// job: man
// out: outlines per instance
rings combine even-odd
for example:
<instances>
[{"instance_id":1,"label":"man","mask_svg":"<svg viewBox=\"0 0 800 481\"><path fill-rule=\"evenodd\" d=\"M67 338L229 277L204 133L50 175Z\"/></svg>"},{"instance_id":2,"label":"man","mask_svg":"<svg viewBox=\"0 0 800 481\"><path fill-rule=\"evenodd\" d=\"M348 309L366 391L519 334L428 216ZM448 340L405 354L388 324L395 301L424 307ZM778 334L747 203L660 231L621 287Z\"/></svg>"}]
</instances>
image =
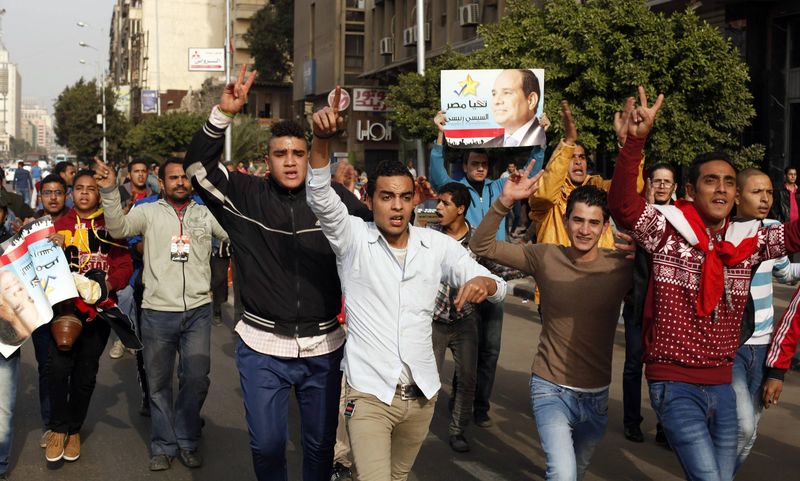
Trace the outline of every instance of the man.
<instances>
[{"instance_id":1,"label":"man","mask_svg":"<svg viewBox=\"0 0 800 481\"><path fill-rule=\"evenodd\" d=\"M105 347L111 328L106 321L97 317L87 323L89 315L70 302L65 300L63 308L73 312L81 318L83 327L71 350L61 351L53 340L50 345L48 368L49 395L51 408L48 438L45 453L48 462L77 460L81 455L80 430L85 419L96 381L100 357ZM116 291L124 287L133 271L130 256L124 244L112 238L106 229L103 213L99 208L99 193L93 170L82 170L75 175L73 195L74 207L54 223L56 231L63 236L63 244L71 269L79 274L100 273L105 277L103 293L113 299Z\"/></svg>"},{"instance_id":2,"label":"man","mask_svg":"<svg viewBox=\"0 0 800 481\"><path fill-rule=\"evenodd\" d=\"M595 448L604 435L608 420L608 390L611 380L612 353L620 303L631 285L632 264L623 253L599 248L599 242L603 232L610 227L605 192L593 185L582 186L572 191L568 200L564 220L571 243L569 247L553 244L512 244L494 240L494 232L515 201L528 198L538 187L538 180L516 175L505 186L502 194L473 236L470 246L475 254L531 274L542 291L541 314L543 327L537 352L533 361L531 383L531 402L541 445L546 457L546 480L569 480L582 479ZM573 139L568 138L565 145L569 146ZM564 117L572 116L567 109Z\"/></svg>"},{"instance_id":3,"label":"man","mask_svg":"<svg viewBox=\"0 0 800 481\"><path fill-rule=\"evenodd\" d=\"M507 168L508 169L501 174L501 178L507 178L513 174L517 171L517 167L515 162L509 162Z\"/></svg>"},{"instance_id":4,"label":"man","mask_svg":"<svg viewBox=\"0 0 800 481\"><path fill-rule=\"evenodd\" d=\"M623 317L625 324L625 361L623 371L623 432L626 439L637 443L645 441L640 427L643 420L641 413L642 342L641 317L650 276L648 253L637 246L634 267L634 279L633 288L626 298L623 310ZM672 201L672 197L677 187L675 169L668 163L657 163L648 169L646 196L649 203L659 205L669 205ZM656 428L656 442L663 444L667 443L660 422Z\"/></svg>"},{"instance_id":5,"label":"man","mask_svg":"<svg viewBox=\"0 0 800 481\"><path fill-rule=\"evenodd\" d=\"M63 178L67 186L66 203L67 208L73 208L72 197L72 189L74 178L76 174L76 166L70 161L63 161L56 164L55 168L53 173Z\"/></svg>"},{"instance_id":6,"label":"man","mask_svg":"<svg viewBox=\"0 0 800 481\"><path fill-rule=\"evenodd\" d=\"M164 188L164 197L156 202L142 204L124 214L120 202L120 192L117 188L114 170L97 159L97 178L109 232L119 238L144 235L144 291L141 320L144 361L149 385L151 418L150 471L169 470L171 459L177 457L186 467L195 468L202 466L203 458L197 451L201 433L200 413L210 384L210 327L213 314L209 303L211 236L227 241L227 235L205 206L198 205L191 198L191 187L180 159L168 159L161 169L161 182ZM177 353L179 360L178 370L179 386L177 404L172 404L173 364ZM133 164L130 172L136 172L142 164Z\"/></svg>"},{"instance_id":7,"label":"man","mask_svg":"<svg viewBox=\"0 0 800 481\"><path fill-rule=\"evenodd\" d=\"M797 179L797 169L792 166L787 166L784 171L784 182L779 191L779 200L776 211L776 216L779 221L783 223L796 220L800 217L800 192L798 192L798 187L796 183Z\"/></svg>"},{"instance_id":8,"label":"man","mask_svg":"<svg viewBox=\"0 0 800 481\"><path fill-rule=\"evenodd\" d=\"M449 427L449 445L455 452L467 452L470 448L464 435L464 431L472 416L477 368L479 306L466 302L460 311L455 304L457 292L446 283L440 283L433 315L432 336L433 349L441 378L446 350L451 349L459 382L451 394L451 419ZM463 184L452 182L439 189L436 213L440 223L427 225L446 234L467 249L473 230L464 218L470 204L470 193Z\"/></svg>"},{"instance_id":9,"label":"man","mask_svg":"<svg viewBox=\"0 0 800 481\"><path fill-rule=\"evenodd\" d=\"M41 192L40 197L43 208L35 214L37 218L48 214L54 222L63 216L66 211L67 184L62 177L56 174L50 174L41 181Z\"/></svg>"},{"instance_id":10,"label":"man","mask_svg":"<svg viewBox=\"0 0 800 481\"><path fill-rule=\"evenodd\" d=\"M13 182L15 192L23 198L25 203L29 204L31 200L31 193L34 187L31 175L24 167L24 162L20 161L14 175Z\"/></svg>"},{"instance_id":11,"label":"man","mask_svg":"<svg viewBox=\"0 0 800 481\"><path fill-rule=\"evenodd\" d=\"M737 472L749 454L755 441L762 408L762 387L767 369L765 361L772 340L774 311L773 300L772 276L784 284L797 280L800 273L800 265L790 265L789 259L785 256L778 259L763 261L752 276L750 288L750 296L753 308L745 309L742 332L745 343L739 347L734 360L732 386L736 394L736 408L738 421ZM737 221L759 220L762 226L777 224L777 221L766 219L772 207L773 192L771 179L761 171L751 168L739 172L737 176L737 190L735 198Z\"/></svg>"},{"instance_id":12,"label":"man","mask_svg":"<svg viewBox=\"0 0 800 481\"><path fill-rule=\"evenodd\" d=\"M147 179L146 184L148 189L155 194L160 194L161 189L159 183L159 172L160 166L158 162L152 162L150 166L151 170L147 175Z\"/></svg>"},{"instance_id":13,"label":"man","mask_svg":"<svg viewBox=\"0 0 800 481\"><path fill-rule=\"evenodd\" d=\"M224 143L224 130L244 105L256 74L252 73L245 84L244 65L236 82L228 85L205 125L194 137L187 154L185 165L195 187L231 239L234 269L245 313L234 329L240 337L236 352L255 471L258 480L286 480L287 413L290 392L293 388L299 401L303 447L303 481L328 481L331 476L341 381L341 362L345 335L336 318L341 309L341 292L334 255L305 199L305 179L308 162L308 150L304 128L293 122L283 122L273 125L266 158L272 174L266 179L229 171L218 162ZM336 183L334 187L353 212L369 217L369 210L343 187Z\"/></svg>"},{"instance_id":14,"label":"man","mask_svg":"<svg viewBox=\"0 0 800 481\"><path fill-rule=\"evenodd\" d=\"M501 337L503 314L503 305L499 303L484 303L480 308L479 338L478 371L474 407L474 421L480 427L490 427L492 423L489 413L491 396L501 344ZM459 181L469 189L472 208L467 211L466 220L470 225L478 225L489 210L494 199L498 198L508 178L492 180L488 179L488 157L485 151L465 150L462 157L462 166L466 176ZM444 137L446 118L443 112L439 112L433 120L440 132L431 152L430 163L430 182L434 190L454 181L447 173L444 163ZM537 144L532 149L525 168L533 162L534 167L530 171L533 176L541 169L544 158L543 145ZM506 240L505 219L496 234L498 240ZM454 385L457 385L457 376L454 376Z\"/></svg>"},{"instance_id":15,"label":"man","mask_svg":"<svg viewBox=\"0 0 800 481\"><path fill-rule=\"evenodd\" d=\"M615 115L616 130L627 130L627 136L618 158L609 197L609 206L619 226L632 230L637 241L651 256L651 274L643 317L643 334L645 373L649 383L651 404L663 426L668 442L675 452L688 479L729 481L733 477L737 455L736 395L731 386L733 360L739 344L742 317L748 300L751 270L760 262L800 250L800 226L797 222L762 228L757 221L730 224L729 219L736 191L736 170L724 154L712 153L698 156L691 166L686 190L692 201L678 201L675 206L652 206L636 193L636 177L644 143L663 100L663 94L649 108L644 88L639 87L641 105L634 110L634 98L627 99L624 111Z\"/></svg>"},{"instance_id":16,"label":"man","mask_svg":"<svg viewBox=\"0 0 800 481\"><path fill-rule=\"evenodd\" d=\"M414 180L407 168L398 161L385 161L378 165L368 185L367 201L376 220L369 223L348 214L347 209L331 185L329 158L330 140L344 124L337 111L327 107L313 115L314 129L310 169L306 181L307 200L336 256L345 302L348 330L343 366L347 382L345 417L358 479L362 481L405 481L428 431L440 383L431 342L431 321L438 285L442 282L460 290L455 302L459 310L465 302L501 302L505 295L506 284L477 263L453 238L432 231L408 226L414 205ZM333 105L338 105L338 86Z\"/></svg>"},{"instance_id":17,"label":"man","mask_svg":"<svg viewBox=\"0 0 800 481\"><path fill-rule=\"evenodd\" d=\"M134 203L155 193L147 186L148 170L147 163L141 159L134 159L128 163L128 178L130 182L126 182L119 186L119 196L124 214L128 212Z\"/></svg>"},{"instance_id":18,"label":"man","mask_svg":"<svg viewBox=\"0 0 800 481\"><path fill-rule=\"evenodd\" d=\"M536 117L541 91L538 77L529 69L514 69L501 72L495 80L492 90L492 98L490 107L494 121L504 129L504 134L485 142L481 147L509 147L543 145L545 141L545 134Z\"/></svg>"}]
</instances>

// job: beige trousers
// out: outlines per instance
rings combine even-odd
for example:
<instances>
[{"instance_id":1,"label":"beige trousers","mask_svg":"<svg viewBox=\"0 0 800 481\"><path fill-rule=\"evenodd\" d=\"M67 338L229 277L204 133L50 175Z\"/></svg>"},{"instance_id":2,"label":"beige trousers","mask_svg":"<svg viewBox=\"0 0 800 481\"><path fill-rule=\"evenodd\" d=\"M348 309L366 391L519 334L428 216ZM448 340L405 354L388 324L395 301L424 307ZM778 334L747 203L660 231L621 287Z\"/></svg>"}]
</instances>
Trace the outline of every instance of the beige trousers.
<instances>
[{"instance_id":1,"label":"beige trousers","mask_svg":"<svg viewBox=\"0 0 800 481\"><path fill-rule=\"evenodd\" d=\"M351 451L358 481L406 481L423 442L427 435L433 414L437 396L429 400L422 397L412 400L402 401L398 392L394 396L391 406L385 404L372 395L360 392L347 385L346 403L354 403L353 415L346 418L346 425L350 440Z\"/></svg>"}]
</instances>

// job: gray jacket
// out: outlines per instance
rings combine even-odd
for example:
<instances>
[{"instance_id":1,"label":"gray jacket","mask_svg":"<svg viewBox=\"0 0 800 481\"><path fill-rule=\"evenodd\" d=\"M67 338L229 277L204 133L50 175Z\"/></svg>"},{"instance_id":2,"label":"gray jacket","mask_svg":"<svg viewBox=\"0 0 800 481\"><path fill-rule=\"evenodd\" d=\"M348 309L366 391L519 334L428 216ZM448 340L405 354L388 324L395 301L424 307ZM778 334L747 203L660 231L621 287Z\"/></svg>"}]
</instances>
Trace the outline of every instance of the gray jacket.
<instances>
[{"instance_id":1,"label":"gray jacket","mask_svg":"<svg viewBox=\"0 0 800 481\"><path fill-rule=\"evenodd\" d=\"M202 306L210 302L210 261L212 236L227 241L229 237L206 207L189 200L182 222L172 206L162 198L156 202L136 206L125 216L120 206L120 196L117 187L109 189L101 189L101 195L106 227L112 236L120 238L142 235L144 240L143 258L144 262L143 280L145 287L142 308L171 312L181 312ZM190 253L186 262L175 262L170 259L170 247L173 236L178 236L182 233L190 237Z\"/></svg>"}]
</instances>

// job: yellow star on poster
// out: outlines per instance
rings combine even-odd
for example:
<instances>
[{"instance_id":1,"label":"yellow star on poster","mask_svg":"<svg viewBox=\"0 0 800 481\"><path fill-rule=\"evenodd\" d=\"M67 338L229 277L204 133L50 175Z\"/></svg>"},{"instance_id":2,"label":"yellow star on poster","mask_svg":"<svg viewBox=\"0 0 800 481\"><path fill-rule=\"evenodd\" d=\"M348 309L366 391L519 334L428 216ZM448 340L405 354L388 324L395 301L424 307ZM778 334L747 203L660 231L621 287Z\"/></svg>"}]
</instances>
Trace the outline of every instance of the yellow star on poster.
<instances>
[{"instance_id":1,"label":"yellow star on poster","mask_svg":"<svg viewBox=\"0 0 800 481\"><path fill-rule=\"evenodd\" d=\"M477 96L477 89L479 82L474 81L468 73L466 79L457 84L462 87L458 95L462 96L470 95Z\"/></svg>"}]
</instances>

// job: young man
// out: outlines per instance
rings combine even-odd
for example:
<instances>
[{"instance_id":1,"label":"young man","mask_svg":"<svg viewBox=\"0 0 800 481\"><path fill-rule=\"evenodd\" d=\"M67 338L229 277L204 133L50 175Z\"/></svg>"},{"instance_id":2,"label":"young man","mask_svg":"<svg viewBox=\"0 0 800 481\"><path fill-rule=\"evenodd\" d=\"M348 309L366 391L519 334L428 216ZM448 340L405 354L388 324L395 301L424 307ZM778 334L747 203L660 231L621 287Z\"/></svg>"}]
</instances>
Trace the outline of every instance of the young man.
<instances>
[{"instance_id":1,"label":"young man","mask_svg":"<svg viewBox=\"0 0 800 481\"><path fill-rule=\"evenodd\" d=\"M778 259L763 261L752 276L750 291L752 309L749 302L745 311L742 326L742 340L746 339L745 343L739 347L734 360L732 386L736 394L736 408L738 420L738 438L736 470L737 472L749 454L755 441L762 408L762 387L767 369L765 362L772 338L774 313L773 300L772 277L784 283L793 282L800 276L800 264L791 265L788 258L784 256ZM742 222L757 220L764 226L777 224L777 221L766 218L772 208L773 192L771 178L757 169L745 169L737 174L736 211L736 220Z\"/></svg>"},{"instance_id":2,"label":"young man","mask_svg":"<svg viewBox=\"0 0 800 481\"><path fill-rule=\"evenodd\" d=\"M314 114L314 139L306 185L307 200L336 256L342 286L349 329L343 365L347 381L347 405L345 413L355 467L360 481L406 480L428 430L440 384L431 341L431 322L438 286L442 281L460 290L455 302L459 310L465 302L501 302L505 295L506 284L477 263L454 239L433 231L408 226L414 205L414 180L407 168L397 161L387 161L380 163L368 184L368 201L376 221L369 223L348 214L347 208L332 188L329 161L329 141L344 123L338 112L326 107ZM333 105L339 105L337 92Z\"/></svg>"},{"instance_id":3,"label":"young man","mask_svg":"<svg viewBox=\"0 0 800 481\"><path fill-rule=\"evenodd\" d=\"M574 189L567 200L564 223L570 242L570 247L554 244L513 244L494 240L495 232L515 201L529 198L538 188L538 180L516 175L506 185L503 192L470 241L470 247L475 254L532 274L542 293L541 300L542 331L537 352L533 361L531 383L531 404L547 465L546 480L568 480L581 479L589 465L593 451L604 435L608 420L608 390L611 380L611 369L614 338L622 298L631 287L633 263L625 257L627 253L599 248L600 239L610 226L605 192L595 186L585 185ZM565 108L565 117L571 121L571 113ZM563 146L574 148L568 138Z\"/></svg>"},{"instance_id":4,"label":"young man","mask_svg":"<svg viewBox=\"0 0 800 481\"><path fill-rule=\"evenodd\" d=\"M147 186L148 170L147 163L141 159L134 159L128 163L128 176L129 181L119 186L119 195L124 214L128 212L134 203L155 193Z\"/></svg>"},{"instance_id":5,"label":"young man","mask_svg":"<svg viewBox=\"0 0 800 481\"><path fill-rule=\"evenodd\" d=\"M28 204L31 202L31 193L34 187L31 175L24 167L25 165L23 161L19 161L17 165L18 165L14 175L13 182L14 188L16 193L23 197L25 203Z\"/></svg>"},{"instance_id":6,"label":"young man","mask_svg":"<svg viewBox=\"0 0 800 481\"><path fill-rule=\"evenodd\" d=\"M446 349L451 349L455 365L455 372L459 380L451 396L451 419L449 427L449 442L451 449L457 452L468 452L470 447L463 433L472 416L477 368L479 306L468 302L459 310L454 303L458 291L452 288L446 283L440 283L433 314L432 341L435 358L441 376ZM467 249L473 228L464 220L470 204L470 195L468 190L463 184L452 182L439 189L436 210L439 222L427 226L446 234Z\"/></svg>"},{"instance_id":7,"label":"young man","mask_svg":"<svg viewBox=\"0 0 800 481\"><path fill-rule=\"evenodd\" d=\"M82 320L83 328L71 350L65 351L59 350L55 342L51 342L48 366L49 393L51 408L49 427L51 431L48 437L45 454L46 460L52 463L59 460L76 461L80 455L80 430L85 419L95 385L100 357L105 347L110 331L110 325L98 317L89 322L85 321L86 315L76 310L76 314ZM132 273L132 263L124 241L118 241L112 238L106 229L103 214L99 207L100 198L94 171L84 169L75 175L73 195L74 207L55 223L56 232L63 235L63 246L72 270L81 274L94 270L102 271L105 275L105 288L113 299L116 291L125 287Z\"/></svg>"},{"instance_id":8,"label":"young man","mask_svg":"<svg viewBox=\"0 0 800 481\"><path fill-rule=\"evenodd\" d=\"M640 427L643 420L641 413L642 348L642 329L641 324L642 312L650 276L648 253L637 246L634 267L634 286L626 298L623 310L623 317L625 324L625 361L623 371L623 430L625 438L633 442L644 442L644 436ZM657 163L648 169L646 188L646 197L649 204L667 205L672 203L672 197L677 187L675 170L669 163ZM656 427L656 442L663 444L667 442L660 423Z\"/></svg>"},{"instance_id":9,"label":"young man","mask_svg":"<svg viewBox=\"0 0 800 481\"><path fill-rule=\"evenodd\" d=\"M211 237L227 240L228 236L205 206L196 204L191 198L192 189L181 160L168 159L160 171L164 195L160 201L139 205L124 215L113 169L97 160L97 177L109 233L118 238L142 235L144 240L144 291L141 320L141 335L144 346L144 362L149 385L151 420L150 471L169 470L171 459L177 457L186 467L195 468L202 466L203 458L197 451L201 433L200 413L210 384L210 328L213 315L210 302L210 271ZM172 397L173 367L176 354L179 360L178 370L179 390L175 404ZM132 179L137 176L140 166L143 170L140 181L144 179L146 171L144 163L131 164Z\"/></svg>"},{"instance_id":10,"label":"young man","mask_svg":"<svg viewBox=\"0 0 800 481\"><path fill-rule=\"evenodd\" d=\"M67 188L66 207L70 209L73 205L72 196L72 189L74 178L77 172L74 164L70 161L63 161L56 164L56 165L53 173L60 176L66 182Z\"/></svg>"},{"instance_id":11,"label":"young man","mask_svg":"<svg viewBox=\"0 0 800 481\"><path fill-rule=\"evenodd\" d=\"M748 300L751 270L760 262L800 250L800 226L796 223L763 227L757 221L730 224L729 218L736 191L736 170L724 154L714 153L699 156L692 164L686 189L692 201L678 201L675 206L658 207L648 204L636 191L636 177L644 143L663 100L661 95L650 108L644 89L639 87L641 106L634 110L634 99L628 99L624 112L616 114L615 123L618 130L626 129L628 134L617 161L608 203L616 221L622 228L631 229L637 241L651 256L651 276L643 314L643 334L645 373L649 383L651 404L662 424L669 443L676 453L688 479L729 481L733 477L737 455L736 395L731 386L733 360L739 345L741 321Z\"/></svg>"},{"instance_id":12,"label":"young man","mask_svg":"<svg viewBox=\"0 0 800 481\"><path fill-rule=\"evenodd\" d=\"M779 190L779 197L776 212L777 219L783 223L796 220L800 217L800 195L797 184L797 169L792 166L787 166L784 171L784 183Z\"/></svg>"},{"instance_id":13,"label":"young man","mask_svg":"<svg viewBox=\"0 0 800 481\"><path fill-rule=\"evenodd\" d=\"M480 306L478 369L474 406L474 419L477 426L490 427L492 422L489 416L490 401L501 344L501 337L503 314L503 304L485 303ZM465 150L462 157L462 166L466 176L459 181L469 189L472 208L467 212L466 219L472 226L477 226L489 210L493 201L500 195L507 178L503 178L492 180L488 178L489 165L486 151ZM438 138L431 151L430 164L430 183L435 191L447 183L456 182L447 173L444 162L444 136L446 117L443 112L438 112L433 121L439 130ZM530 171L532 176L541 170L544 158L544 150L542 145L534 145L525 167L533 163L533 167ZM506 236L505 219L496 235L498 240L505 240ZM457 388L457 376L454 376L453 385Z\"/></svg>"},{"instance_id":14,"label":"young man","mask_svg":"<svg viewBox=\"0 0 800 481\"><path fill-rule=\"evenodd\" d=\"M37 218L48 214L54 222L63 216L66 211L67 184L62 177L56 174L50 174L41 181L41 192L40 196L43 208L35 214Z\"/></svg>"},{"instance_id":15,"label":"young man","mask_svg":"<svg viewBox=\"0 0 800 481\"><path fill-rule=\"evenodd\" d=\"M255 470L258 480L286 481L288 475L285 454L288 431L287 409L291 389L298 395L303 445L303 481L328 481L331 475L341 380L340 366L345 335L338 322L342 296L334 255L305 199L305 179L308 162L308 149L304 128L293 122L282 122L272 126L266 159L272 174L266 179L229 171L218 162L224 143L224 131L246 102L247 93L255 78L255 72L244 82L246 67L242 67L237 81L226 86L219 105L213 109L208 121L192 140L185 162L187 172L212 213L229 235L232 243L234 271L241 281L240 293L245 312L235 328L240 338L236 352ZM334 188L353 212L370 218L369 210L341 185L334 184Z\"/></svg>"}]
</instances>

